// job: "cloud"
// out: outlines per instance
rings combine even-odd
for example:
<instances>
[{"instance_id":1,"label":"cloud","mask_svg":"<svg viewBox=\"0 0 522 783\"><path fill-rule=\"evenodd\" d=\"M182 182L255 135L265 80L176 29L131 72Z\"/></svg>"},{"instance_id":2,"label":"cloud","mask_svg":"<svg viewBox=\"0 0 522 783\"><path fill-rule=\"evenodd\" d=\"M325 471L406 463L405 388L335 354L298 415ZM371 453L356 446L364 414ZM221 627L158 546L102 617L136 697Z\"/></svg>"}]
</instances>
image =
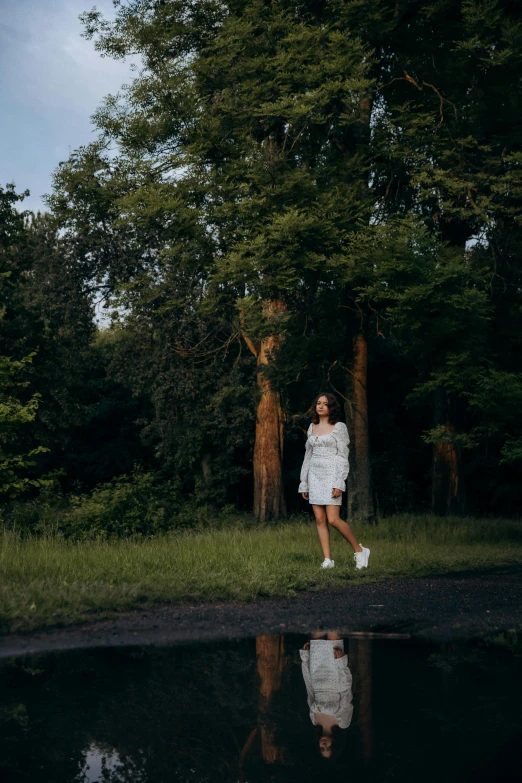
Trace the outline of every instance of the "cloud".
<instances>
[{"instance_id":1,"label":"cloud","mask_svg":"<svg viewBox=\"0 0 522 783\"><path fill-rule=\"evenodd\" d=\"M110 19L114 14L112 0L0 0L2 7L2 23L0 27L0 68L2 72L0 95L3 112L2 143L0 147L0 185L14 180L19 191L29 187L32 196L23 205L35 209L42 208L40 194L50 191L52 172L60 161L67 157L70 151L92 140L95 131L89 118L107 94L116 92L132 78L130 63L103 58L95 51L93 42L83 39L79 15L96 3L97 9Z\"/></svg>"},{"instance_id":2,"label":"cloud","mask_svg":"<svg viewBox=\"0 0 522 783\"><path fill-rule=\"evenodd\" d=\"M31 0L22 0L13 14L7 52L3 55L2 70L12 87L12 96L21 103L33 106L39 103L49 108L85 109L91 113L104 94L117 91L123 82L129 79L130 69L129 63L103 58L95 51L93 43L81 38L82 29L78 16L88 5L88 0L55 0L44 4ZM113 5L105 0L102 4L102 11L111 11ZM26 14L22 16L20 12L21 6L25 6Z\"/></svg>"},{"instance_id":3,"label":"cloud","mask_svg":"<svg viewBox=\"0 0 522 783\"><path fill-rule=\"evenodd\" d=\"M13 27L4 23L0 23L0 39L3 39L4 41L8 41L20 43L26 42L30 39L30 35L25 31L16 29L16 27Z\"/></svg>"}]
</instances>

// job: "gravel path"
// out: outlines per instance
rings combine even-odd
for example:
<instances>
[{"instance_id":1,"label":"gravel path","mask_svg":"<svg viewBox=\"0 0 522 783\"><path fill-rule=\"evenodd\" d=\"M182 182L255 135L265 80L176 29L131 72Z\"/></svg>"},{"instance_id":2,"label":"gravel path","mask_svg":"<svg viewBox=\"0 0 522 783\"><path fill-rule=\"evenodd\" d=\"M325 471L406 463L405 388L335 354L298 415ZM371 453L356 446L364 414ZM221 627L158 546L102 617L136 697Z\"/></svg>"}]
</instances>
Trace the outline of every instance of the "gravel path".
<instances>
[{"instance_id":1,"label":"gravel path","mask_svg":"<svg viewBox=\"0 0 522 783\"><path fill-rule=\"evenodd\" d=\"M341 629L345 634L408 635L413 638L437 641L474 637L498 630L522 628L522 565L492 569L486 572L469 572L423 578L409 578L352 586L346 589L301 594L291 598L259 599L250 603L228 602L184 603L123 612L113 619L99 620L66 628L0 637L0 657L50 650L145 644L164 645L235 638L270 633L305 633L322 628Z\"/></svg>"}]
</instances>

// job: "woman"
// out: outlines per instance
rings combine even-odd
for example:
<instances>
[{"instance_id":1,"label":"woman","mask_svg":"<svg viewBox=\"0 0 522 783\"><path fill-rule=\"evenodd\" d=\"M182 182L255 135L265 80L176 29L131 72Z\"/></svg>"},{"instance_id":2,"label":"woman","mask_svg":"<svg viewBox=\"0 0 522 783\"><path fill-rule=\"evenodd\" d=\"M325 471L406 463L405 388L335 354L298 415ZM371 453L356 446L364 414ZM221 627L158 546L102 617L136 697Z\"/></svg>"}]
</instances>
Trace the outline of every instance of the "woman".
<instances>
[{"instance_id":1,"label":"woman","mask_svg":"<svg viewBox=\"0 0 522 783\"><path fill-rule=\"evenodd\" d=\"M304 460L300 478L301 482L298 491L312 505L324 558L321 568L332 568L335 564L331 558L329 525L337 529L353 548L356 569L367 568L370 550L358 543L348 524L341 519L339 514L342 498L342 493L346 488L345 482L349 472L348 451L349 437L346 425L340 421L340 406L333 394L323 393L318 396L312 407L312 422L309 427Z\"/></svg>"},{"instance_id":2,"label":"woman","mask_svg":"<svg viewBox=\"0 0 522 783\"><path fill-rule=\"evenodd\" d=\"M307 692L307 699L310 712L310 717L318 743L318 749L322 757L333 761L342 752L346 739L346 730L351 724L353 712L352 678L344 648L344 642L337 632L313 634L311 641L307 642L300 651L302 672Z\"/></svg>"}]
</instances>

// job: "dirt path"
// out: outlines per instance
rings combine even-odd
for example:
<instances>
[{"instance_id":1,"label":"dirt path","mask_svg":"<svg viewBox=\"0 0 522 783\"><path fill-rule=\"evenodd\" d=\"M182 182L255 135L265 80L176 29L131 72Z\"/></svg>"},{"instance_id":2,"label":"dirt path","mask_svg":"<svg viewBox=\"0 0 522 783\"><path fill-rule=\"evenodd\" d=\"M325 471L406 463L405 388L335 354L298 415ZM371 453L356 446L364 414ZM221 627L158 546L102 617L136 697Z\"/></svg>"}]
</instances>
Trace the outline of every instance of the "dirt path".
<instances>
[{"instance_id":1,"label":"dirt path","mask_svg":"<svg viewBox=\"0 0 522 783\"><path fill-rule=\"evenodd\" d=\"M248 603L226 602L161 605L149 609L123 612L113 619L101 620L60 629L0 637L0 657L49 650L144 644L163 645L259 635L263 633L303 633L322 628L340 628L346 633L408 634L412 637L441 641L479 636L489 632L522 627L522 566L493 569L482 573L470 572L424 578L409 578L355 586L345 589L301 594L292 598L261 599Z\"/></svg>"}]
</instances>

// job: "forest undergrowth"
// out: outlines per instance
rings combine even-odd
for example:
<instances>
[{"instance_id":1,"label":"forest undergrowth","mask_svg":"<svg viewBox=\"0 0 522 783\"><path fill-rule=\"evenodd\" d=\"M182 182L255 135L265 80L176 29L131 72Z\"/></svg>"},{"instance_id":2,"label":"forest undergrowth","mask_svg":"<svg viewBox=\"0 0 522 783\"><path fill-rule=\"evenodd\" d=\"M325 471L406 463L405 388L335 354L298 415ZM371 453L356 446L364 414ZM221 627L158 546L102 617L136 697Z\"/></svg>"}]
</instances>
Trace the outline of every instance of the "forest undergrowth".
<instances>
[{"instance_id":1,"label":"forest undergrowth","mask_svg":"<svg viewBox=\"0 0 522 783\"><path fill-rule=\"evenodd\" d=\"M444 517L399 514L379 521L377 526L352 526L358 538L372 550L369 569L355 571L352 550L336 531L332 531L332 556L337 564L334 570L320 570L321 553L313 520L309 517L296 517L284 522L258 525L248 516L229 517L215 528L208 526L142 539L122 538L75 541L50 533L46 535L23 535L7 527L0 536L0 569L3 577L0 592L0 627L3 632L32 630L43 627L67 625L113 615L119 611L161 603L201 600L252 600L259 597L296 595L300 591L339 588L391 578L422 576L514 564L522 562L522 520Z\"/></svg>"}]
</instances>

